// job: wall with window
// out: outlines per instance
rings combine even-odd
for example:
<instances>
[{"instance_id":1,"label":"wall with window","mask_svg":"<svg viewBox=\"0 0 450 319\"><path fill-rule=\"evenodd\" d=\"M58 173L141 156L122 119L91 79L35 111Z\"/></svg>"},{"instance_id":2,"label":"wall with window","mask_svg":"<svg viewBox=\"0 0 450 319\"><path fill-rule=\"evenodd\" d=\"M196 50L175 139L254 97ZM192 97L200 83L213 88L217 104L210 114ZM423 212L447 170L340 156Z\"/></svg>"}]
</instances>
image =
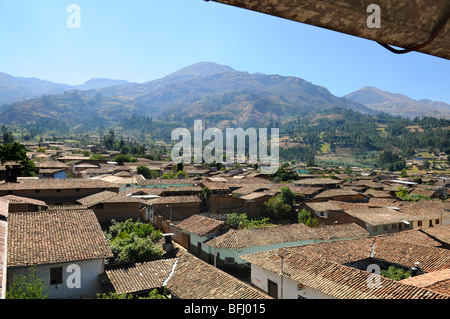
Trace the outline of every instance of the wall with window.
<instances>
[{"instance_id":1,"label":"wall with window","mask_svg":"<svg viewBox=\"0 0 450 319\"><path fill-rule=\"evenodd\" d=\"M281 278L280 274L279 274L266 270L252 264L251 269L251 284L256 287L262 290L273 297L279 299L336 299L310 287L301 284L286 277ZM280 261L280 272L281 274L281 259Z\"/></svg>"},{"instance_id":2,"label":"wall with window","mask_svg":"<svg viewBox=\"0 0 450 319\"><path fill-rule=\"evenodd\" d=\"M59 263L36 266L36 275L44 281L47 286L49 299L76 299L91 298L95 297L97 293L101 293L98 277L104 270L104 263L103 259L95 259L93 260L79 261L67 263ZM7 286L11 284L14 274L19 275L25 275L30 273L30 268L26 267L20 268L8 268L7 280L8 280ZM77 265L79 268L79 287L70 288L70 285L77 283L76 270L70 270L70 265Z\"/></svg>"}]
</instances>

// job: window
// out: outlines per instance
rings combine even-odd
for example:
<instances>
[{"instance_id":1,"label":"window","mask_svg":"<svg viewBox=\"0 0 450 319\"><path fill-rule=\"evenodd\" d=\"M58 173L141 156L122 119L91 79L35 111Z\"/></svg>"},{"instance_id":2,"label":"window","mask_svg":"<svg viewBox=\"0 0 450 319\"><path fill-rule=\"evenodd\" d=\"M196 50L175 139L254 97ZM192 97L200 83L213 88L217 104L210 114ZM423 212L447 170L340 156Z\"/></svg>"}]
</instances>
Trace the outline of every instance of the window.
<instances>
[{"instance_id":1,"label":"window","mask_svg":"<svg viewBox=\"0 0 450 319\"><path fill-rule=\"evenodd\" d=\"M395 224L392 225L392 230L397 230L397 225Z\"/></svg>"},{"instance_id":2,"label":"window","mask_svg":"<svg viewBox=\"0 0 450 319\"><path fill-rule=\"evenodd\" d=\"M438 220L440 219L436 219L435 222L436 225L438 225L440 221Z\"/></svg>"},{"instance_id":3,"label":"window","mask_svg":"<svg viewBox=\"0 0 450 319\"><path fill-rule=\"evenodd\" d=\"M230 264L234 263L234 258L232 257L225 257L225 262L226 264Z\"/></svg>"},{"instance_id":4,"label":"window","mask_svg":"<svg viewBox=\"0 0 450 319\"><path fill-rule=\"evenodd\" d=\"M418 221L418 225L419 227L422 226L422 221Z\"/></svg>"},{"instance_id":5,"label":"window","mask_svg":"<svg viewBox=\"0 0 450 319\"><path fill-rule=\"evenodd\" d=\"M54 268L50 268L50 285L54 285L61 284L62 282L62 267L56 267Z\"/></svg>"},{"instance_id":6,"label":"window","mask_svg":"<svg viewBox=\"0 0 450 319\"><path fill-rule=\"evenodd\" d=\"M383 228L384 231L387 231L388 229L388 225L384 225Z\"/></svg>"}]
</instances>

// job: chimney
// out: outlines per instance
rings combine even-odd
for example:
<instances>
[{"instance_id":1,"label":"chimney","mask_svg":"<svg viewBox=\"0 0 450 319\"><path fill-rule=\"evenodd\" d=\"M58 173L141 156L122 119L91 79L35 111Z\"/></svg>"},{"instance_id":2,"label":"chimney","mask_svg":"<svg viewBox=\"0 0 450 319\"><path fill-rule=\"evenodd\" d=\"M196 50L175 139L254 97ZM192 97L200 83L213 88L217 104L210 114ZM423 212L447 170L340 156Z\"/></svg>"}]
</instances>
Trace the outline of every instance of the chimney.
<instances>
[{"instance_id":1,"label":"chimney","mask_svg":"<svg viewBox=\"0 0 450 319\"><path fill-rule=\"evenodd\" d=\"M417 261L411 269L411 277L412 277L423 274L424 273L422 269L419 267L420 263L418 262Z\"/></svg>"}]
</instances>

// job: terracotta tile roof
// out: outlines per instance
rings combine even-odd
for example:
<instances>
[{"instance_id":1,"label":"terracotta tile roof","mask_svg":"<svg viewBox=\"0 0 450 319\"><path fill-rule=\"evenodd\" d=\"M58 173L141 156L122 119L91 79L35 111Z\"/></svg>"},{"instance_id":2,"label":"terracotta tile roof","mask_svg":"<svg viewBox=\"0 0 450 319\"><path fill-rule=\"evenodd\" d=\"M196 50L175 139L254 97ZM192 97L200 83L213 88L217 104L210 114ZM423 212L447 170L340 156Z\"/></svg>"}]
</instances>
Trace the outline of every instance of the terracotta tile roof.
<instances>
[{"instance_id":1,"label":"terracotta tile roof","mask_svg":"<svg viewBox=\"0 0 450 319\"><path fill-rule=\"evenodd\" d=\"M254 265L285 277L338 299L447 299L447 296L425 289L403 284L387 278L379 277L380 281L380 287L376 288L370 287L367 283L374 275L368 272L342 265L332 261L305 254L301 254L284 249L280 249L242 256L242 258ZM283 274L280 270L280 266L281 258L275 254L283 255Z\"/></svg>"},{"instance_id":2,"label":"terracotta tile roof","mask_svg":"<svg viewBox=\"0 0 450 319\"><path fill-rule=\"evenodd\" d=\"M193 215L179 223L176 226L181 229L199 236L204 236L210 232L221 226L226 224L225 222L211 218L199 215L195 214L197 215Z\"/></svg>"},{"instance_id":3,"label":"terracotta tile roof","mask_svg":"<svg viewBox=\"0 0 450 319\"><path fill-rule=\"evenodd\" d=\"M189 196L169 196L159 197L154 199L150 199L146 201L146 203L151 204L165 204L186 203L201 203L201 199L197 196L196 195L193 195Z\"/></svg>"},{"instance_id":4,"label":"terracotta tile roof","mask_svg":"<svg viewBox=\"0 0 450 319\"><path fill-rule=\"evenodd\" d=\"M140 263L125 266L109 267L99 278L103 293L117 292L118 294L129 293L142 293L153 289L162 287L163 283L169 276L176 261L176 259L166 259Z\"/></svg>"},{"instance_id":5,"label":"terracotta tile roof","mask_svg":"<svg viewBox=\"0 0 450 319\"><path fill-rule=\"evenodd\" d=\"M187 252L183 252L177 258L140 263L128 266L118 266L111 269L107 269L104 274L100 277L100 282L104 293L116 291L118 293L141 293L164 285L172 294L181 299L271 299L267 295L242 282L234 277L211 265L199 259Z\"/></svg>"},{"instance_id":6,"label":"terracotta tile roof","mask_svg":"<svg viewBox=\"0 0 450 319\"><path fill-rule=\"evenodd\" d=\"M290 251L332 261L341 264L349 263L368 258L375 258L379 260L384 260L391 263L395 263L409 268L414 266L415 262L420 262L420 267L427 272L450 268L450 251L445 249L429 246L420 245L405 241L408 239L388 236L377 236L341 241L317 243L318 244L300 246L285 248L286 251Z\"/></svg>"},{"instance_id":7,"label":"terracotta tile roof","mask_svg":"<svg viewBox=\"0 0 450 319\"><path fill-rule=\"evenodd\" d=\"M126 196L119 193L108 191L104 191L88 196L78 200L79 204L89 207L101 203L127 203L142 202L140 199L134 198L130 196Z\"/></svg>"},{"instance_id":8,"label":"terracotta tile roof","mask_svg":"<svg viewBox=\"0 0 450 319\"><path fill-rule=\"evenodd\" d=\"M315 196L314 195L314 199L319 198L329 198L341 196L358 196L363 197L365 196L349 188L342 188L340 189L333 189L325 190L319 194Z\"/></svg>"},{"instance_id":9,"label":"terracotta tile roof","mask_svg":"<svg viewBox=\"0 0 450 319\"><path fill-rule=\"evenodd\" d=\"M250 229L232 229L220 236L216 237L216 241L212 240L205 243L211 246L215 244L218 248L229 249L240 249L244 248L295 242L299 241L318 240L328 240L333 237L340 238L350 238L368 236L369 234L365 229L355 224L343 224L334 226L328 225L312 228L300 223L287 225Z\"/></svg>"},{"instance_id":10,"label":"terracotta tile roof","mask_svg":"<svg viewBox=\"0 0 450 319\"><path fill-rule=\"evenodd\" d=\"M93 211L91 210L64 210L60 211L48 211L28 213L9 213L8 242L8 266L12 267L45 264L112 257L112 252Z\"/></svg>"},{"instance_id":11,"label":"terracotta tile roof","mask_svg":"<svg viewBox=\"0 0 450 319\"><path fill-rule=\"evenodd\" d=\"M359 209L351 209L345 210L346 213L365 222L370 225L375 226L397 223L400 223L404 220L409 221L416 220L420 219L420 218L386 207L381 208Z\"/></svg>"},{"instance_id":12,"label":"terracotta tile roof","mask_svg":"<svg viewBox=\"0 0 450 319\"><path fill-rule=\"evenodd\" d=\"M443 270L437 271L423 274L418 276L410 277L401 281L402 283L415 286L417 287L426 288L433 291L450 296L450 269L445 269Z\"/></svg>"},{"instance_id":13,"label":"terracotta tile roof","mask_svg":"<svg viewBox=\"0 0 450 319\"><path fill-rule=\"evenodd\" d=\"M23 180L17 183L6 183L0 184L0 190L19 190L52 189L56 189L95 188L118 188L117 185L102 181L97 180L83 179L34 179L32 180Z\"/></svg>"},{"instance_id":14,"label":"terracotta tile roof","mask_svg":"<svg viewBox=\"0 0 450 319\"><path fill-rule=\"evenodd\" d=\"M30 204L40 206L47 206L47 204L43 201L25 197L12 195L7 195L2 197L0 197L9 201L9 204Z\"/></svg>"},{"instance_id":15,"label":"terracotta tile roof","mask_svg":"<svg viewBox=\"0 0 450 319\"><path fill-rule=\"evenodd\" d=\"M179 258L178 263L173 274L168 281L166 286L173 294L182 299L272 299L264 293L239 280L233 276L197 258L189 253L185 252Z\"/></svg>"},{"instance_id":16,"label":"terracotta tile roof","mask_svg":"<svg viewBox=\"0 0 450 319\"><path fill-rule=\"evenodd\" d=\"M423 232L439 240L448 244L450 244L450 224L448 225L435 226L431 228L425 228L421 230Z\"/></svg>"}]
</instances>

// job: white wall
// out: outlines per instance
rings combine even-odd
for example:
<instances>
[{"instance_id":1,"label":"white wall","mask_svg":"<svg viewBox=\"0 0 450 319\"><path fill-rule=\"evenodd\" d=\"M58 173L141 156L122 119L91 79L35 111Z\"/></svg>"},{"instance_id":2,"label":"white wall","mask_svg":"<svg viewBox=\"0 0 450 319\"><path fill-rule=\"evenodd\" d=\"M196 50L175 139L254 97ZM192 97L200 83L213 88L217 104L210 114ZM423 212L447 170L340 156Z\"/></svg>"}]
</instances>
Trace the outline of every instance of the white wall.
<instances>
[{"instance_id":1,"label":"white wall","mask_svg":"<svg viewBox=\"0 0 450 319\"><path fill-rule=\"evenodd\" d=\"M303 286L300 290L298 287L298 283L284 276L282 280L280 275L266 270L252 264L251 269L251 283L255 286L264 291L268 294L268 280L272 281L278 285L278 299L298 299L300 295L300 297L308 299L336 299L332 297L321 292L306 286ZM281 260L280 262L280 273L281 271Z\"/></svg>"},{"instance_id":2,"label":"white wall","mask_svg":"<svg viewBox=\"0 0 450 319\"><path fill-rule=\"evenodd\" d=\"M60 263L48 265L44 265L36 266L36 275L44 281L48 289L48 299L75 299L92 298L96 297L96 294L101 292L98 276L104 272L104 263L103 259L96 259L94 260L80 261L68 263ZM69 279L74 277L70 277L74 272L68 272L68 266L73 264L78 265L80 270L80 288L69 288L67 284ZM54 267L62 267L62 284L54 285L50 285L50 268ZM29 268L22 267L20 268L8 268L8 284L10 284L13 279L13 275L25 274L29 272ZM69 284L74 281L69 280Z\"/></svg>"}]
</instances>

